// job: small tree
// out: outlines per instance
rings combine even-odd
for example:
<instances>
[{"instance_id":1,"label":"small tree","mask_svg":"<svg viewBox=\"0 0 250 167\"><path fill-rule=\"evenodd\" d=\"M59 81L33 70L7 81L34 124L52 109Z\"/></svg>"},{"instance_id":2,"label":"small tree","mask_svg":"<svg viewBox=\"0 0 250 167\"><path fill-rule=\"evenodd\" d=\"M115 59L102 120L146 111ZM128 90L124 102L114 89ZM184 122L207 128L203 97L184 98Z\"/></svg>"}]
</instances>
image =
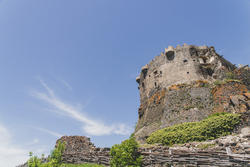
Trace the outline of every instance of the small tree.
<instances>
[{"instance_id":1,"label":"small tree","mask_svg":"<svg viewBox=\"0 0 250 167\"><path fill-rule=\"evenodd\" d=\"M141 167L142 157L138 152L138 146L139 146L134 137L131 137L131 138L124 141L120 144L115 144L117 145L112 146L110 153L111 157L111 162L110 160L111 167Z\"/></svg>"},{"instance_id":2,"label":"small tree","mask_svg":"<svg viewBox=\"0 0 250 167\"><path fill-rule=\"evenodd\" d=\"M30 159L28 161L28 166L31 167L40 167L41 165L41 161L37 156L33 156L33 153L31 152L29 153Z\"/></svg>"},{"instance_id":3,"label":"small tree","mask_svg":"<svg viewBox=\"0 0 250 167\"><path fill-rule=\"evenodd\" d=\"M62 165L62 155L65 148L65 144L60 142L60 140L56 148L52 151L47 163L42 163L40 158L36 157L38 156L33 156L33 154L32 152L28 153L30 154L30 159L28 161L28 167L61 167ZM42 157L43 160L44 156L44 154Z\"/></svg>"},{"instance_id":4,"label":"small tree","mask_svg":"<svg viewBox=\"0 0 250 167\"><path fill-rule=\"evenodd\" d=\"M60 164L62 163L62 156L63 152L65 149L65 144L60 141L59 142L56 148L53 150L49 159L55 161L55 163Z\"/></svg>"}]
</instances>

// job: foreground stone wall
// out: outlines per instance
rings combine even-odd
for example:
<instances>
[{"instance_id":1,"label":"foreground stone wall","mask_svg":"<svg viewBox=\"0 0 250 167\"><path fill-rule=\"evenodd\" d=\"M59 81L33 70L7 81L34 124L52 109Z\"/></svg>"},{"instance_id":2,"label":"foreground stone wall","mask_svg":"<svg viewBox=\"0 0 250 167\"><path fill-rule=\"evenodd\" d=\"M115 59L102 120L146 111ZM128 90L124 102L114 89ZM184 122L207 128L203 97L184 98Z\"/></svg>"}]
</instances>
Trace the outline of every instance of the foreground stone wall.
<instances>
[{"instance_id":1,"label":"foreground stone wall","mask_svg":"<svg viewBox=\"0 0 250 167\"><path fill-rule=\"evenodd\" d=\"M58 144L59 141L65 143L65 150L62 156L62 159L64 163L71 163L75 164L88 163L94 163L98 164L109 165L109 156L110 148L101 148L95 147L93 143L90 142L90 138L88 138L84 136L63 136L63 137L59 139L56 143Z\"/></svg>"},{"instance_id":2,"label":"foreground stone wall","mask_svg":"<svg viewBox=\"0 0 250 167\"><path fill-rule=\"evenodd\" d=\"M141 148L140 151L144 158L143 161L143 167L170 167L174 166L183 167L189 166L187 167L206 167L210 166L217 167L230 167L234 166L241 167L245 166L246 167L250 165L250 159L249 154L230 154L231 149L229 148L220 147L215 149L205 149L207 150L189 148L185 147L174 148L160 147L153 148Z\"/></svg>"},{"instance_id":3,"label":"foreground stone wall","mask_svg":"<svg viewBox=\"0 0 250 167\"><path fill-rule=\"evenodd\" d=\"M243 133L239 135L223 137L209 142L205 142L201 143L195 142L173 147L161 146L146 146L139 148L139 152L143 155L143 167L170 167L174 166L183 167L197 167L195 166L203 167L212 166L217 167L229 167L233 166L246 167L250 165L250 128L243 129ZM68 163L80 164L83 163L94 163L109 166L109 162L110 158L109 156L110 148L97 148L90 142L88 138L81 136L66 136L58 140L65 141L66 146L66 150L63 155L63 162Z\"/></svg>"}]
</instances>

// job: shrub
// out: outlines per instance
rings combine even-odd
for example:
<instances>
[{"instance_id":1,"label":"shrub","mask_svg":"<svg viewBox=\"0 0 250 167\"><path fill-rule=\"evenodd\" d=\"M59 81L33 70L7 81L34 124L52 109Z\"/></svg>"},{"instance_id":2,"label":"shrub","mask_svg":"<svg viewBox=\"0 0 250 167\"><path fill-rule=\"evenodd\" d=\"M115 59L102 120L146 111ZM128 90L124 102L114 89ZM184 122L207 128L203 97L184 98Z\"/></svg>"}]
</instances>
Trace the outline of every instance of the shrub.
<instances>
[{"instance_id":1,"label":"shrub","mask_svg":"<svg viewBox=\"0 0 250 167\"><path fill-rule=\"evenodd\" d=\"M41 165L41 161L37 156L33 156L33 153L31 152L29 153L30 159L28 161L28 167L40 167Z\"/></svg>"},{"instance_id":2,"label":"shrub","mask_svg":"<svg viewBox=\"0 0 250 167\"><path fill-rule=\"evenodd\" d=\"M137 167L141 166L142 158L142 157L138 152L138 146L139 146L134 137L131 137L131 138L124 141L120 144L115 144L117 145L112 146L110 153L111 157L111 159L110 163L111 167Z\"/></svg>"},{"instance_id":3,"label":"shrub","mask_svg":"<svg viewBox=\"0 0 250 167\"><path fill-rule=\"evenodd\" d=\"M235 79L236 78L234 73L232 72L227 72L226 75L226 79Z\"/></svg>"},{"instance_id":4,"label":"shrub","mask_svg":"<svg viewBox=\"0 0 250 167\"><path fill-rule=\"evenodd\" d=\"M62 164L62 154L65 148L65 144L60 142L59 142L56 148L51 152L51 156L48 158L48 162L46 163L42 163L41 159L36 156L33 156L31 152L30 153L30 159L28 161L28 167L60 167Z\"/></svg>"},{"instance_id":5,"label":"shrub","mask_svg":"<svg viewBox=\"0 0 250 167\"><path fill-rule=\"evenodd\" d=\"M86 164L64 164L60 167L103 167L105 166L94 164L84 163Z\"/></svg>"},{"instance_id":6,"label":"shrub","mask_svg":"<svg viewBox=\"0 0 250 167\"><path fill-rule=\"evenodd\" d=\"M227 135L231 133L237 124L238 125L240 122L240 115L238 114L224 113L217 113L212 115L211 115L207 118L199 122L192 122L184 123L165 128L152 133L147 139L147 143L152 144L156 143L160 143L166 145L181 144L193 141L201 141L210 140L223 136Z\"/></svg>"},{"instance_id":7,"label":"shrub","mask_svg":"<svg viewBox=\"0 0 250 167\"><path fill-rule=\"evenodd\" d=\"M63 164L62 161L62 154L65 149L65 144L60 142L59 142L56 148L52 151L50 156L48 157L48 161L46 163L42 163L42 160L43 158L44 160L44 154L43 156L42 154L42 159L35 156L34 157L32 152L30 152L30 159L28 161L28 167L103 167L105 166L94 164L87 164L89 163L81 164Z\"/></svg>"},{"instance_id":8,"label":"shrub","mask_svg":"<svg viewBox=\"0 0 250 167\"><path fill-rule=\"evenodd\" d=\"M49 156L49 161L52 161L56 164L61 164L62 162L62 154L65 149L65 144L60 142L60 140L57 146L52 152L50 158Z\"/></svg>"}]
</instances>

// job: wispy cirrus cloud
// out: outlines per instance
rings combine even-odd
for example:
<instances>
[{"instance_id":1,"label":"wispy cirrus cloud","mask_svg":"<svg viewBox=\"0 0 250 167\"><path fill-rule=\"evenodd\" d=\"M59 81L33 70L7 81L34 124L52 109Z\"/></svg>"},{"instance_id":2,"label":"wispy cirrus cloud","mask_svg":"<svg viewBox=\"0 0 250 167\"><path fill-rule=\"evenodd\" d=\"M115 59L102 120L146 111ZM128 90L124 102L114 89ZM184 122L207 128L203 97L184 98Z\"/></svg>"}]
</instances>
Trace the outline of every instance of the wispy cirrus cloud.
<instances>
[{"instance_id":1,"label":"wispy cirrus cloud","mask_svg":"<svg viewBox=\"0 0 250 167\"><path fill-rule=\"evenodd\" d=\"M38 130L39 130L39 131L47 133L55 137L59 138L63 136L63 135L57 132L52 131L44 128L36 127L34 128Z\"/></svg>"},{"instance_id":2,"label":"wispy cirrus cloud","mask_svg":"<svg viewBox=\"0 0 250 167\"><path fill-rule=\"evenodd\" d=\"M45 102L51 106L57 111L56 113L60 112L64 115L80 122L83 124L82 127L83 131L87 133L89 135L98 136L115 134L120 135L127 135L131 133L131 128L126 125L121 123L117 124L107 125L101 121L99 121L92 119L88 117L79 110L72 105L66 102L57 96L54 92L43 80L39 79L39 80L41 84L45 89L45 91L44 92L38 91L33 91L32 94L35 97Z\"/></svg>"}]
</instances>

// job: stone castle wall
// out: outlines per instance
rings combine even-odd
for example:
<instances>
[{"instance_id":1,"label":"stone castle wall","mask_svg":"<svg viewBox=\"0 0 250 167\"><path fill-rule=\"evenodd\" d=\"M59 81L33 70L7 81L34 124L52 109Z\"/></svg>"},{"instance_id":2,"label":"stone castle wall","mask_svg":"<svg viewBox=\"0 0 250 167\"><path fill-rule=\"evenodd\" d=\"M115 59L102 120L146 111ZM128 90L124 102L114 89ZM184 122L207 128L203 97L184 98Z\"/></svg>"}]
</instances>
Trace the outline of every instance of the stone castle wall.
<instances>
[{"instance_id":1,"label":"stone castle wall","mask_svg":"<svg viewBox=\"0 0 250 167\"><path fill-rule=\"evenodd\" d=\"M162 88L166 88L174 84L186 83L190 83L191 81L207 79L211 79L220 77L220 71L223 70L229 71L235 68L232 64L224 59L216 53L213 47L185 45L174 48L170 46L160 55L155 57L150 63L142 67L141 74L136 79L139 84L141 103L145 99L149 97L158 89Z\"/></svg>"},{"instance_id":2,"label":"stone castle wall","mask_svg":"<svg viewBox=\"0 0 250 167\"><path fill-rule=\"evenodd\" d=\"M142 67L140 76L136 78L139 85L140 97L140 106L138 110L139 119L138 120L135 131L135 136L138 142L144 143L146 138L153 132L159 129L181 123L199 121L205 118L211 113L216 112L215 107L220 104L215 103L215 99L213 95L213 88L212 83L216 80L225 78L228 72L233 72L236 67L215 52L214 47L200 46L185 45L183 46L178 46L174 48L170 46L161 55L157 56L148 64ZM247 90L243 84L237 93L240 94ZM238 89L236 85L234 90ZM221 108L226 106L220 105ZM228 105L231 101L227 101Z\"/></svg>"}]
</instances>

